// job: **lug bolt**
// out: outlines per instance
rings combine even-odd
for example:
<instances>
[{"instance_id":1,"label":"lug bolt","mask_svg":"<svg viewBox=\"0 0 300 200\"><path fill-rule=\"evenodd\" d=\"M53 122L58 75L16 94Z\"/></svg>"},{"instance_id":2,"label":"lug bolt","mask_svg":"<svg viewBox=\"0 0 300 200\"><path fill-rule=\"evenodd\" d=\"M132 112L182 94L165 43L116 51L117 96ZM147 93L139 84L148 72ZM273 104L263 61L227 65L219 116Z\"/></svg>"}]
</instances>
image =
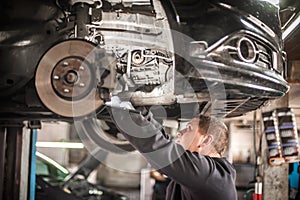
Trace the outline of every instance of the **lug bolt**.
<instances>
[{"instance_id":1,"label":"lug bolt","mask_svg":"<svg viewBox=\"0 0 300 200\"><path fill-rule=\"evenodd\" d=\"M80 88L81 87L85 87L85 84L83 83L79 83Z\"/></svg>"},{"instance_id":2,"label":"lug bolt","mask_svg":"<svg viewBox=\"0 0 300 200\"><path fill-rule=\"evenodd\" d=\"M54 74L54 78L53 76L54 80L59 80L61 78L59 76L55 75Z\"/></svg>"},{"instance_id":3,"label":"lug bolt","mask_svg":"<svg viewBox=\"0 0 300 200\"><path fill-rule=\"evenodd\" d=\"M64 67L65 66L68 66L70 64L67 62L63 62Z\"/></svg>"},{"instance_id":4,"label":"lug bolt","mask_svg":"<svg viewBox=\"0 0 300 200\"><path fill-rule=\"evenodd\" d=\"M68 89L64 89L64 93L69 93L71 91Z\"/></svg>"}]
</instances>

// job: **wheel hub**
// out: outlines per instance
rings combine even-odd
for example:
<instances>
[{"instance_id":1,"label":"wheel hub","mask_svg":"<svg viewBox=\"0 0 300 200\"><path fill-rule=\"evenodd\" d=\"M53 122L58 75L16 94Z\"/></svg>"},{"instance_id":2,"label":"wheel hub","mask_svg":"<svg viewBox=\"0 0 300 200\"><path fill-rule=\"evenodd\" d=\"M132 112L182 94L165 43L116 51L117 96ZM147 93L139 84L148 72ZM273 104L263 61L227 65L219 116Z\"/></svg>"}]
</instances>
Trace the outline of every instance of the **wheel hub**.
<instances>
[{"instance_id":1,"label":"wheel hub","mask_svg":"<svg viewBox=\"0 0 300 200\"><path fill-rule=\"evenodd\" d=\"M96 75L99 60L97 60L98 56L104 57L105 53L103 49L100 49L93 44L83 40L67 40L56 45L46 52L46 53L42 58L37 68L35 82L38 95L45 106L55 113L67 117L77 117L86 115L94 111L101 106L103 102L99 94L97 86L98 79Z\"/></svg>"},{"instance_id":2,"label":"wheel hub","mask_svg":"<svg viewBox=\"0 0 300 200\"><path fill-rule=\"evenodd\" d=\"M61 97L67 100L77 100L82 98L88 94L92 88L92 82L91 77L93 77L93 68L89 66L86 62L78 58L66 58L61 61L57 64L53 70L52 78L51 82L56 93Z\"/></svg>"}]
</instances>

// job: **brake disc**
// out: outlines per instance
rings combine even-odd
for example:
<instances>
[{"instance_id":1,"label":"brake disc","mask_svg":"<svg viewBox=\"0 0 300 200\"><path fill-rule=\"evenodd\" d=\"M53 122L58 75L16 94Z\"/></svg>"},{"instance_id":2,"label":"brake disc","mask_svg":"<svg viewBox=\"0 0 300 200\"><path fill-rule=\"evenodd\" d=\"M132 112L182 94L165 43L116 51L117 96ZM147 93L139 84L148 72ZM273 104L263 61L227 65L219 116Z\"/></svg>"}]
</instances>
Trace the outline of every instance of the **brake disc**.
<instances>
[{"instance_id":1,"label":"brake disc","mask_svg":"<svg viewBox=\"0 0 300 200\"><path fill-rule=\"evenodd\" d=\"M104 103L99 96L97 84L100 81L96 74L99 61L97 58L104 57L105 51L86 41L82 40L68 40L57 44L47 51L40 61L36 71L35 83L38 95L45 106L53 112L64 117L77 117L86 115L94 111Z\"/></svg>"}]
</instances>

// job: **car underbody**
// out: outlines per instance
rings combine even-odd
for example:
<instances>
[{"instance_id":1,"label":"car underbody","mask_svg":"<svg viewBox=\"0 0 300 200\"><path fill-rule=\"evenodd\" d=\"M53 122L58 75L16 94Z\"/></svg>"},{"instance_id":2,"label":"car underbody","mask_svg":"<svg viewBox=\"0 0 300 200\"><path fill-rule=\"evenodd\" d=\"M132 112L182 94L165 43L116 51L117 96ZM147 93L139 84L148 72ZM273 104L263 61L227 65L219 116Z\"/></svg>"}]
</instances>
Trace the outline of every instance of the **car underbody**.
<instances>
[{"instance_id":1,"label":"car underbody","mask_svg":"<svg viewBox=\"0 0 300 200\"><path fill-rule=\"evenodd\" d=\"M1 3L1 15L0 48L1 59L0 106L0 116L2 121L17 120L62 120L72 122L76 119L83 119L83 130L92 125L91 133L96 134L97 125L92 122L94 118L109 121L109 116L106 109L105 102L115 95L124 100L130 100L135 107L152 108L153 112L163 109L163 115L157 114L157 118L188 119L196 113L209 114L224 117L235 117L257 109L269 101L284 96L290 87L284 79L286 59L282 51L281 30L277 6L267 1L246 2L220 0L216 1L197 1L191 0L182 2L177 0L160 1L156 0L121 0L45 1L33 0L24 2L16 0L12 2L6 1Z\"/></svg>"}]
</instances>

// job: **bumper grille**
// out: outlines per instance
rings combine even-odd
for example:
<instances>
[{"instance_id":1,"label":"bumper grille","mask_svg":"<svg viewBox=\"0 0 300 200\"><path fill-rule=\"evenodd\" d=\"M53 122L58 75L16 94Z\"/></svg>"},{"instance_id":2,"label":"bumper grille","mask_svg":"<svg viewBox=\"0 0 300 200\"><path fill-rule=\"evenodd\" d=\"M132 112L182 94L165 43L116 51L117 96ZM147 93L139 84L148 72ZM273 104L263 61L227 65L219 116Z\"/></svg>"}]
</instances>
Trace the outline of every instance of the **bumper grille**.
<instances>
[{"instance_id":1,"label":"bumper grille","mask_svg":"<svg viewBox=\"0 0 300 200\"><path fill-rule=\"evenodd\" d=\"M283 73L284 60L281 52L276 51L270 43L256 36L249 35L244 33L243 34L239 33L240 34L234 34L224 41L222 43L220 46L208 53L208 56L212 58L216 61L226 63L228 64L230 62L234 65L254 65L257 67L274 71L279 74Z\"/></svg>"}]
</instances>

